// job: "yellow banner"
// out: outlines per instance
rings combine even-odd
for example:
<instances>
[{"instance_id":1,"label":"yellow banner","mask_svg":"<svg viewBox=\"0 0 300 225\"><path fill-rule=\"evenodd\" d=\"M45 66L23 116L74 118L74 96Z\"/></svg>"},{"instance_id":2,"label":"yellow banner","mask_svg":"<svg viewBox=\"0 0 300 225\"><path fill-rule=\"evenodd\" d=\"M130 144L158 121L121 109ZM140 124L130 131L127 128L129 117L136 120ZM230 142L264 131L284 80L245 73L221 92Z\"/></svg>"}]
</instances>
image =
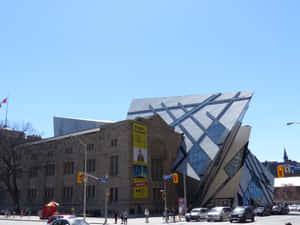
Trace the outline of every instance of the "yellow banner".
<instances>
[{"instance_id":1,"label":"yellow banner","mask_svg":"<svg viewBox=\"0 0 300 225\"><path fill-rule=\"evenodd\" d=\"M144 125L139 124L135 123L133 125L133 147L139 148L142 149L147 149L147 127Z\"/></svg>"},{"instance_id":2,"label":"yellow banner","mask_svg":"<svg viewBox=\"0 0 300 225\"><path fill-rule=\"evenodd\" d=\"M148 180L146 179L136 179L138 178L134 179L134 198L137 199L147 199L148 197Z\"/></svg>"}]
</instances>

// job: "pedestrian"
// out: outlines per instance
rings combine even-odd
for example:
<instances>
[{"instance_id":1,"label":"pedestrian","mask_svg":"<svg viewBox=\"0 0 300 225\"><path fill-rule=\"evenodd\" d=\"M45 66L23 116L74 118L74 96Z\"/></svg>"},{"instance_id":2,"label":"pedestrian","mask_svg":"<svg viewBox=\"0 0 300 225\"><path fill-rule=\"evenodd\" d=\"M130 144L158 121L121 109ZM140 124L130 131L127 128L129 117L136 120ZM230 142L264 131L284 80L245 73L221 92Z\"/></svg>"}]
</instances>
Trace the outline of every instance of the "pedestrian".
<instances>
[{"instance_id":1,"label":"pedestrian","mask_svg":"<svg viewBox=\"0 0 300 225\"><path fill-rule=\"evenodd\" d=\"M172 214L174 224L176 221L176 211L173 207L172 210Z\"/></svg>"},{"instance_id":2,"label":"pedestrian","mask_svg":"<svg viewBox=\"0 0 300 225\"><path fill-rule=\"evenodd\" d=\"M118 212L116 211L114 212L115 224L117 224L118 214Z\"/></svg>"},{"instance_id":3,"label":"pedestrian","mask_svg":"<svg viewBox=\"0 0 300 225\"><path fill-rule=\"evenodd\" d=\"M128 214L126 210L125 210L123 215L124 219L124 224L127 225Z\"/></svg>"},{"instance_id":4,"label":"pedestrian","mask_svg":"<svg viewBox=\"0 0 300 225\"><path fill-rule=\"evenodd\" d=\"M120 215L121 219L121 224L125 223L124 222L124 214L123 216L124 212L122 213L121 211Z\"/></svg>"},{"instance_id":5,"label":"pedestrian","mask_svg":"<svg viewBox=\"0 0 300 225\"><path fill-rule=\"evenodd\" d=\"M150 212L148 208L145 208L145 213L144 211L146 223L150 222L149 221L149 216Z\"/></svg>"}]
</instances>

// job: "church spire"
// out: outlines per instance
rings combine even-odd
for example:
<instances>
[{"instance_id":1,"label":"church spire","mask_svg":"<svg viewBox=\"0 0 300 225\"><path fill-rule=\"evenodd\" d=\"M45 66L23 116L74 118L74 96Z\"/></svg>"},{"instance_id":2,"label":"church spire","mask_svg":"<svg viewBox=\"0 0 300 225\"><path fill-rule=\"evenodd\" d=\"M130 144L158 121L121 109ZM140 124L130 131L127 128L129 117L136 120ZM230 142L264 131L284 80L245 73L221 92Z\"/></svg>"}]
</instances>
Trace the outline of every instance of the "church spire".
<instances>
[{"instance_id":1,"label":"church spire","mask_svg":"<svg viewBox=\"0 0 300 225\"><path fill-rule=\"evenodd\" d=\"M284 161L285 162L289 160L287 155L286 148L284 148L284 153L283 157Z\"/></svg>"}]
</instances>

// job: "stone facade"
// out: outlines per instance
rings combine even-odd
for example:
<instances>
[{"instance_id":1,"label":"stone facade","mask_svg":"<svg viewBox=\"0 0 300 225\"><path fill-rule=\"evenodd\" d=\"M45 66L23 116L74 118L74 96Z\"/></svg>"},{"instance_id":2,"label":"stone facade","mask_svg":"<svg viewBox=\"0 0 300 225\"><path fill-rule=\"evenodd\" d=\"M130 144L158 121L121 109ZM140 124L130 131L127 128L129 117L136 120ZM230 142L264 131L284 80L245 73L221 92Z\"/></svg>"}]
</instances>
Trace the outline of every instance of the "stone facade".
<instances>
[{"instance_id":1,"label":"stone facade","mask_svg":"<svg viewBox=\"0 0 300 225\"><path fill-rule=\"evenodd\" d=\"M162 174L171 174L171 166L175 159L183 138L181 134L175 132L173 128L168 126L158 115L148 118L137 118L133 120L128 120L102 126L103 127L33 142L18 147L22 155L23 175L18 182L21 188L21 207L25 208L29 207L34 211L41 210L44 204L52 200L60 203L59 211L63 213L70 213L74 206L76 214L81 214L83 207L83 184L77 183L77 173L84 170L85 149L87 149L87 172L96 177L109 177L109 182L105 184L94 179L88 178L87 189L87 214L104 215L105 185L110 195L108 202L108 212L128 210L129 214L137 214L142 213L146 207L152 212L162 213L164 204L160 196L160 191L163 187ZM133 193L133 123L141 124L147 126L148 158L148 199L135 199ZM176 185L168 181L167 186L168 207L177 207L178 195ZM154 159L161 164L161 170L157 171L153 163ZM160 179L152 179L154 171L160 173Z\"/></svg>"}]
</instances>

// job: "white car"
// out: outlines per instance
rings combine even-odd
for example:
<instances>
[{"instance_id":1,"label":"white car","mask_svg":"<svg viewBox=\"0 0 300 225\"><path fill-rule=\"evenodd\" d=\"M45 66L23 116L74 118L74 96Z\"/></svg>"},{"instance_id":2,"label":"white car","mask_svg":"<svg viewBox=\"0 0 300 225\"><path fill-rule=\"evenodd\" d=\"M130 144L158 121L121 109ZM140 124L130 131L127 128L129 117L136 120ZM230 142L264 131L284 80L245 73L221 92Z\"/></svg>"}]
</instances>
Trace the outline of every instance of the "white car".
<instances>
[{"instance_id":1,"label":"white car","mask_svg":"<svg viewBox=\"0 0 300 225\"><path fill-rule=\"evenodd\" d=\"M232 209L229 207L215 207L211 209L210 209L207 214L207 221L219 221L228 220L230 217Z\"/></svg>"},{"instance_id":2,"label":"white car","mask_svg":"<svg viewBox=\"0 0 300 225\"><path fill-rule=\"evenodd\" d=\"M198 221L202 219L205 219L207 215L208 209L206 208L195 208L193 209L192 209L190 213L186 213L185 217L187 222L188 221L194 220Z\"/></svg>"},{"instance_id":3,"label":"white car","mask_svg":"<svg viewBox=\"0 0 300 225\"><path fill-rule=\"evenodd\" d=\"M75 217L77 218L66 218L58 219L53 222L53 225L89 225L89 223L87 223L83 218L79 218Z\"/></svg>"}]
</instances>

